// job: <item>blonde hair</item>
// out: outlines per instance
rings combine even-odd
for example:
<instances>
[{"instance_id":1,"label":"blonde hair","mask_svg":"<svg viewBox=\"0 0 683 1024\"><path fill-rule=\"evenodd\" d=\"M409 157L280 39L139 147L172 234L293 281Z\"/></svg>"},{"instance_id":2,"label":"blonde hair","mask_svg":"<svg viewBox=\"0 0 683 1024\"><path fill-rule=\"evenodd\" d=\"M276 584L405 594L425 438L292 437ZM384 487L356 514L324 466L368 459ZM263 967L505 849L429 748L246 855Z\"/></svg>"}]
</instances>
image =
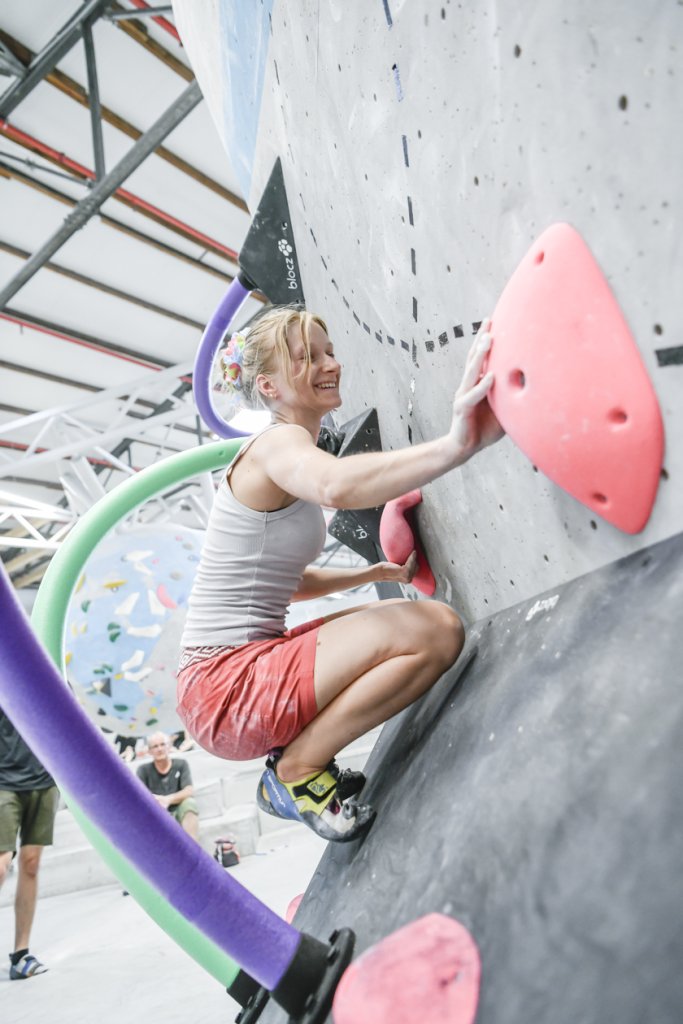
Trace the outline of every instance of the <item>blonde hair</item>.
<instances>
[{"instance_id":1,"label":"blonde hair","mask_svg":"<svg viewBox=\"0 0 683 1024\"><path fill-rule=\"evenodd\" d=\"M299 326L305 350L306 372L310 366L310 331L313 324L318 324L327 334L327 327L322 318L294 306L279 306L270 308L248 327L241 369L242 395L250 407L267 407L267 401L259 390L256 382L258 375L274 373L279 368L284 371L287 382L291 385L293 381L293 369L290 351L287 342L287 334L290 327Z\"/></svg>"}]
</instances>

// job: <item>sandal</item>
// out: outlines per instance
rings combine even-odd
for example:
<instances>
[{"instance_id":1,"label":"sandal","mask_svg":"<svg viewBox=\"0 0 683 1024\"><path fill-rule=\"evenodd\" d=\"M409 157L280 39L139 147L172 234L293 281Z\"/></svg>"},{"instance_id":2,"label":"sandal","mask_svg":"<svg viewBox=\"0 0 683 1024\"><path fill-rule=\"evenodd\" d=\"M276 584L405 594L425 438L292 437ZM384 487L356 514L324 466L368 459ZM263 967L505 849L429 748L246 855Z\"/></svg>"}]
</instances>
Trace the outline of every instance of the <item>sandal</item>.
<instances>
[{"instance_id":1,"label":"sandal","mask_svg":"<svg viewBox=\"0 0 683 1024\"><path fill-rule=\"evenodd\" d=\"M16 964L11 962L9 974L11 980L23 980L45 972L49 969L34 956L29 953L25 953Z\"/></svg>"}]
</instances>

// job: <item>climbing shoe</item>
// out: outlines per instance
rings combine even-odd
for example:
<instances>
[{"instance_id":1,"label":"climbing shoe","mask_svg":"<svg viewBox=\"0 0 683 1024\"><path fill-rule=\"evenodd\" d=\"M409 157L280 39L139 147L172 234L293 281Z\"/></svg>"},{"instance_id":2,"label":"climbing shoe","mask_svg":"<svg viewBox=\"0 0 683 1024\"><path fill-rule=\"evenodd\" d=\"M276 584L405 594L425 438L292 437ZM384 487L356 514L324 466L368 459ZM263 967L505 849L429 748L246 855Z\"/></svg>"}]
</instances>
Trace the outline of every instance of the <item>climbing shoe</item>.
<instances>
[{"instance_id":1,"label":"climbing shoe","mask_svg":"<svg viewBox=\"0 0 683 1024\"><path fill-rule=\"evenodd\" d=\"M346 842L360 838L369 828L375 817L375 811L367 805L344 803L340 800L337 791L337 781L331 772L326 769L290 783L285 783L278 777L275 758L269 758L257 788L257 804L265 812L284 819L302 822L327 841Z\"/></svg>"},{"instance_id":2,"label":"climbing shoe","mask_svg":"<svg viewBox=\"0 0 683 1024\"><path fill-rule=\"evenodd\" d=\"M325 768L331 774L337 783L337 799L342 803L355 796L362 790L366 782L366 776L362 772L349 769L341 769L334 757ZM285 748L278 747L271 750L266 761L266 768L274 769ZM275 813L271 808L267 813Z\"/></svg>"}]
</instances>

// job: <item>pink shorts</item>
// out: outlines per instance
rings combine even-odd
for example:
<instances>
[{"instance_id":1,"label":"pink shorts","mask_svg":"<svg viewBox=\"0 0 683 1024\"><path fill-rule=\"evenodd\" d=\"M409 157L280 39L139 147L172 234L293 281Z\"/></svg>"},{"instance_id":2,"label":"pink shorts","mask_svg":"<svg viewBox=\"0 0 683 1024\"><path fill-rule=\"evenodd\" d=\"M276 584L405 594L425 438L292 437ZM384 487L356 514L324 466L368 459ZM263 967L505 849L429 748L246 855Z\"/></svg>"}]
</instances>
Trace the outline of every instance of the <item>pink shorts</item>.
<instances>
[{"instance_id":1,"label":"pink shorts","mask_svg":"<svg viewBox=\"0 0 683 1024\"><path fill-rule=\"evenodd\" d=\"M223 648L215 655L187 665L178 674L177 711L191 736L205 749L227 760L247 760L263 756L274 747L285 746L294 739L317 714L314 690L314 671L318 629L325 620L320 617L284 633L282 637L252 642L237 648Z\"/></svg>"}]
</instances>

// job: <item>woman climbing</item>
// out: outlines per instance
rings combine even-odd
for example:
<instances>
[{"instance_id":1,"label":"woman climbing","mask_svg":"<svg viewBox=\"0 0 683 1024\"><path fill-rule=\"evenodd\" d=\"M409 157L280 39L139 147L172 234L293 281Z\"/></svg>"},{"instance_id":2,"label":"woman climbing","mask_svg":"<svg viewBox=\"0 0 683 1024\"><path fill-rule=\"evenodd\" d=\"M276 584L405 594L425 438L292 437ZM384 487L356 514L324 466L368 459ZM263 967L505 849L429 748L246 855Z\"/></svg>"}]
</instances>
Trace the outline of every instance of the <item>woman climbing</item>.
<instances>
[{"instance_id":1,"label":"woman climbing","mask_svg":"<svg viewBox=\"0 0 683 1024\"><path fill-rule=\"evenodd\" d=\"M437 601L383 600L360 606L285 631L285 618L289 602L316 598L379 580L409 583L416 569L413 554L403 566L384 562L361 569L334 570L310 565L322 551L326 531L321 507L360 509L381 505L448 472L503 435L485 399L493 378L481 373L491 341L484 323L469 353L461 383L456 392L450 429L443 437L401 450L353 455L339 460L315 447L322 419L340 406L340 368L323 319L291 307L270 310L251 326L248 337L233 335L223 360L229 388L238 390L249 405L262 405L271 412L271 424L247 440L229 466L217 492L189 604L178 675L178 711L190 734L206 749L223 758L242 761L270 754L258 787L258 804L270 813L304 822L326 840L347 841L361 836L375 817L371 808L352 800L365 782L362 773L340 772L334 757L341 748L417 700L455 663L464 643L462 621L450 607Z\"/></svg>"}]
</instances>

